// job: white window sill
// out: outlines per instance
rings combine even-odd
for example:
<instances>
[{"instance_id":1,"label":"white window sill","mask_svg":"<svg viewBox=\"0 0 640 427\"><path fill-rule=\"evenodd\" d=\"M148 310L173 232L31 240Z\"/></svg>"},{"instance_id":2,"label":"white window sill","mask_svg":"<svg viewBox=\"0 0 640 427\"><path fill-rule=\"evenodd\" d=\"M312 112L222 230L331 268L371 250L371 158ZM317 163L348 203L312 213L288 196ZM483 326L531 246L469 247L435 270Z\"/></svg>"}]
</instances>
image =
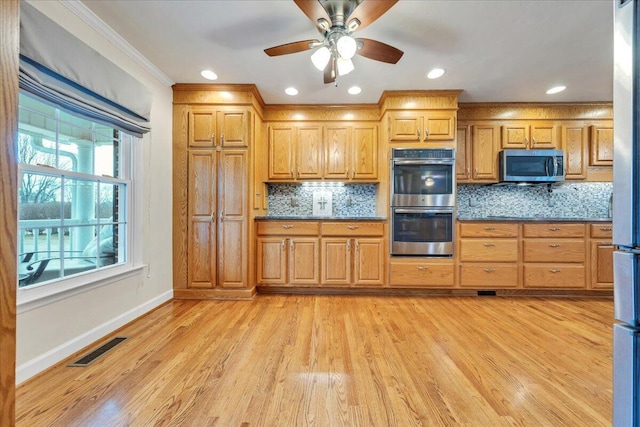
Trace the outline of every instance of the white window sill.
<instances>
[{"instance_id":1,"label":"white window sill","mask_svg":"<svg viewBox=\"0 0 640 427\"><path fill-rule=\"evenodd\" d=\"M34 285L24 288L18 288L17 293L17 313L20 314L70 297L118 281L137 275L147 266L145 265L132 266L131 264L126 264L122 265L118 265L64 279L54 283L38 285Z\"/></svg>"}]
</instances>

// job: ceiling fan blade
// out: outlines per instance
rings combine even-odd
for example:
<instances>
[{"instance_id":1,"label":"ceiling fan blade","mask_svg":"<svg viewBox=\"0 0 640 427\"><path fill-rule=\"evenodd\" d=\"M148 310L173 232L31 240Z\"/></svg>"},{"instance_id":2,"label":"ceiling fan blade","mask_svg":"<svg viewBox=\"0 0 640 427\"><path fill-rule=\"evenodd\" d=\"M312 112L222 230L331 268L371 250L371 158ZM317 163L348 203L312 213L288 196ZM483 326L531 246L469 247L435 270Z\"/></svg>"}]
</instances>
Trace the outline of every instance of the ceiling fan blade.
<instances>
[{"instance_id":1,"label":"ceiling fan blade","mask_svg":"<svg viewBox=\"0 0 640 427\"><path fill-rule=\"evenodd\" d=\"M360 22L359 26L355 29L361 29L370 24L380 17L394 5L396 4L398 0L363 0L353 11L348 17L346 21L348 26L351 21L355 18Z\"/></svg>"},{"instance_id":2,"label":"ceiling fan blade","mask_svg":"<svg viewBox=\"0 0 640 427\"><path fill-rule=\"evenodd\" d=\"M403 55L403 51L381 42L375 40L364 38L359 38L355 40L359 43L358 44L362 43L362 47L357 50L356 54L375 60L392 64L396 64Z\"/></svg>"},{"instance_id":3,"label":"ceiling fan blade","mask_svg":"<svg viewBox=\"0 0 640 427\"><path fill-rule=\"evenodd\" d=\"M324 82L325 84L329 84L335 82L336 78L337 71L336 68L336 62L335 58L332 58L325 68L324 71Z\"/></svg>"},{"instance_id":4,"label":"ceiling fan blade","mask_svg":"<svg viewBox=\"0 0 640 427\"><path fill-rule=\"evenodd\" d=\"M314 25L318 26L318 20L322 18L328 22L329 28L331 25L331 20L327 12L318 0L294 0L295 3L302 11L314 24Z\"/></svg>"},{"instance_id":5,"label":"ceiling fan blade","mask_svg":"<svg viewBox=\"0 0 640 427\"><path fill-rule=\"evenodd\" d=\"M305 40L301 41L293 42L269 48L264 50L267 55L272 56L276 56L295 53L305 51L311 49L315 44L320 42L317 40Z\"/></svg>"}]
</instances>

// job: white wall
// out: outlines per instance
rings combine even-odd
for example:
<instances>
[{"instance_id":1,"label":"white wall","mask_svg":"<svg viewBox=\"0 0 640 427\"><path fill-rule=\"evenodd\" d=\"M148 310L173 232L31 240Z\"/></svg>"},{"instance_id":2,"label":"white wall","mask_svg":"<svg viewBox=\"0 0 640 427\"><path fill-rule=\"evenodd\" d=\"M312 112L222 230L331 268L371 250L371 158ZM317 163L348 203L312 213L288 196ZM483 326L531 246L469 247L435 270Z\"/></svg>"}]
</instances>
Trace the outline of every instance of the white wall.
<instances>
[{"instance_id":1,"label":"white wall","mask_svg":"<svg viewBox=\"0 0 640 427\"><path fill-rule=\"evenodd\" d=\"M172 298L172 252L171 239L172 217L172 166L171 162L172 142L172 90L167 81L162 82L147 71L120 48L96 31L75 13L58 1L38 0L30 3L107 58L147 86L153 92L153 104L151 114L151 133L146 135L143 142L141 166L143 170L142 201L142 261L146 266L128 277L40 306L32 306L27 309L18 307L17 328L17 383L21 382L88 345L144 313Z\"/></svg>"}]
</instances>

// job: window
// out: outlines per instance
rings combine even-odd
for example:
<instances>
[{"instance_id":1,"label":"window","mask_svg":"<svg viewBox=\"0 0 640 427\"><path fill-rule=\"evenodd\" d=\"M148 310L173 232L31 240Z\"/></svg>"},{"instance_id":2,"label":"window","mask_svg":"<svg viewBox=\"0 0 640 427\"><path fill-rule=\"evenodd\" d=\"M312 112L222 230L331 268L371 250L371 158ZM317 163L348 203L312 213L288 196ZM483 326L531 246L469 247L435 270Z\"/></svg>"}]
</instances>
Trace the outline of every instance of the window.
<instances>
[{"instance_id":1,"label":"window","mask_svg":"<svg viewBox=\"0 0 640 427\"><path fill-rule=\"evenodd\" d=\"M127 263L130 254L127 248L130 219L129 202L132 149L133 137L119 130L72 115L21 92L19 100L18 162L20 175L19 198L19 234L18 239L19 289L54 283L74 275L91 273Z\"/></svg>"}]
</instances>

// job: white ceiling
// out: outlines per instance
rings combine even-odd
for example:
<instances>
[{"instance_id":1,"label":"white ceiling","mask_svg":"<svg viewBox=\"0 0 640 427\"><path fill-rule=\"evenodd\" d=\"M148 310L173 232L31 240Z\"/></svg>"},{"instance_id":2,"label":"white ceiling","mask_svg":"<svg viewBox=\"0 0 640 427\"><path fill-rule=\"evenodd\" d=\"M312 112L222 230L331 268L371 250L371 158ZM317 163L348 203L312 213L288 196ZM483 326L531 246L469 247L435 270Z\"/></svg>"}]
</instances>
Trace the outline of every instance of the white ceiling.
<instances>
[{"instance_id":1,"label":"white ceiling","mask_svg":"<svg viewBox=\"0 0 640 427\"><path fill-rule=\"evenodd\" d=\"M89 8L176 83L210 83L199 75L202 69L211 68L219 77L216 83L254 83L267 104L318 104L377 103L383 90L463 89L460 102L544 102L611 101L613 76L613 2L609 0L401 0L379 19L354 35L380 41L404 51L404 55L395 66L358 56L354 57L355 71L338 79L338 86L324 84L322 72L314 68L310 60L311 51L276 57L267 56L263 49L291 42L321 37L314 25L291 0L231 0L144 0L82 0ZM424 74L434 66L446 69L446 74L438 80L427 80ZM567 85L567 91L554 95L545 95L546 89L559 84ZM347 88L358 84L363 90L359 96L347 95ZM292 98L283 92L289 86L297 87L300 94Z\"/></svg>"}]
</instances>

